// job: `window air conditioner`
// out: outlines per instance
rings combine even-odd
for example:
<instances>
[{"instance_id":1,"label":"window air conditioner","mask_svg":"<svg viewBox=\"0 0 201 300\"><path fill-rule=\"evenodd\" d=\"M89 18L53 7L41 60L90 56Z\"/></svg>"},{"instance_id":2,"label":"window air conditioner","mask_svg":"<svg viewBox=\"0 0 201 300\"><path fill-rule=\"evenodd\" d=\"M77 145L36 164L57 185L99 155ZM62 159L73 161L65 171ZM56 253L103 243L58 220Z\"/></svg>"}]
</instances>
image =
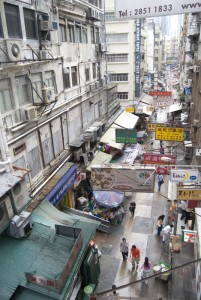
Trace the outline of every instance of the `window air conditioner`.
<instances>
[{"instance_id":1,"label":"window air conditioner","mask_svg":"<svg viewBox=\"0 0 201 300\"><path fill-rule=\"evenodd\" d=\"M37 111L36 107L32 106L31 107L25 108L23 108L24 117L26 121L28 121L33 120L37 118Z\"/></svg>"},{"instance_id":2,"label":"window air conditioner","mask_svg":"<svg viewBox=\"0 0 201 300\"><path fill-rule=\"evenodd\" d=\"M46 50L42 50L38 53L40 54L40 59L42 60L45 59L43 60L47 59L50 59L51 57L49 53L50 52Z\"/></svg>"},{"instance_id":3,"label":"window air conditioner","mask_svg":"<svg viewBox=\"0 0 201 300\"><path fill-rule=\"evenodd\" d=\"M58 27L57 22L53 22L52 20L44 20L40 21L40 30L43 31L54 31L58 29Z\"/></svg>"},{"instance_id":4,"label":"window air conditioner","mask_svg":"<svg viewBox=\"0 0 201 300\"><path fill-rule=\"evenodd\" d=\"M76 162L79 162L80 160L80 156L81 156L83 152L82 153L82 149L80 149L73 152L74 161Z\"/></svg>"},{"instance_id":5,"label":"window air conditioner","mask_svg":"<svg viewBox=\"0 0 201 300\"><path fill-rule=\"evenodd\" d=\"M199 73L200 69L200 66L194 65L193 70L195 73Z\"/></svg>"},{"instance_id":6,"label":"window air conditioner","mask_svg":"<svg viewBox=\"0 0 201 300\"><path fill-rule=\"evenodd\" d=\"M101 43L101 52L107 52L107 45L105 43Z\"/></svg>"},{"instance_id":7,"label":"window air conditioner","mask_svg":"<svg viewBox=\"0 0 201 300\"><path fill-rule=\"evenodd\" d=\"M100 52L100 44L96 44L95 47L95 52L98 53Z\"/></svg>"},{"instance_id":8,"label":"window air conditioner","mask_svg":"<svg viewBox=\"0 0 201 300\"><path fill-rule=\"evenodd\" d=\"M29 201L30 197L29 196L27 185L25 180L21 181L14 185L14 186L11 190L11 191L13 202L14 209L16 214L22 211Z\"/></svg>"},{"instance_id":9,"label":"window air conditioner","mask_svg":"<svg viewBox=\"0 0 201 300\"><path fill-rule=\"evenodd\" d=\"M98 81L96 81L95 84L96 89L99 89L100 87L100 82Z\"/></svg>"},{"instance_id":10,"label":"window air conditioner","mask_svg":"<svg viewBox=\"0 0 201 300\"><path fill-rule=\"evenodd\" d=\"M18 239L23 238L28 236L31 231L31 230L33 227L33 223L31 218L31 214L28 212L23 211L20 215L16 215L12 218L8 227L6 231L8 235Z\"/></svg>"},{"instance_id":11,"label":"window air conditioner","mask_svg":"<svg viewBox=\"0 0 201 300\"><path fill-rule=\"evenodd\" d=\"M42 89L43 101L44 103L48 103L55 100L54 87L46 87Z\"/></svg>"},{"instance_id":12,"label":"window air conditioner","mask_svg":"<svg viewBox=\"0 0 201 300\"><path fill-rule=\"evenodd\" d=\"M96 83L93 83L89 85L90 89L90 92L95 92L96 87L95 84Z\"/></svg>"},{"instance_id":13,"label":"window air conditioner","mask_svg":"<svg viewBox=\"0 0 201 300\"><path fill-rule=\"evenodd\" d=\"M7 48L7 52L8 56L11 61L16 61L21 60L21 53L23 49L23 45L22 41L12 40L8 39L6 42Z\"/></svg>"}]
</instances>

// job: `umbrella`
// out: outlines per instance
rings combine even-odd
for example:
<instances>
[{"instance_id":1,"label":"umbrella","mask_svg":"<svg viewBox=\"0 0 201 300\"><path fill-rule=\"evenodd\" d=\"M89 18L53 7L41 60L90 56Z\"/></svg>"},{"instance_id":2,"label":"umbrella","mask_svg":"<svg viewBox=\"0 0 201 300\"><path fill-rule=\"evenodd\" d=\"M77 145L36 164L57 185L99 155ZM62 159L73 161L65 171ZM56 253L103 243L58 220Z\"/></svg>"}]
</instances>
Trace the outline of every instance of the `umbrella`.
<instances>
[{"instance_id":1,"label":"umbrella","mask_svg":"<svg viewBox=\"0 0 201 300\"><path fill-rule=\"evenodd\" d=\"M123 203L124 199L124 194L123 192L105 191L95 191L93 192L95 200L98 205L103 206L109 208L114 208L119 206Z\"/></svg>"}]
</instances>

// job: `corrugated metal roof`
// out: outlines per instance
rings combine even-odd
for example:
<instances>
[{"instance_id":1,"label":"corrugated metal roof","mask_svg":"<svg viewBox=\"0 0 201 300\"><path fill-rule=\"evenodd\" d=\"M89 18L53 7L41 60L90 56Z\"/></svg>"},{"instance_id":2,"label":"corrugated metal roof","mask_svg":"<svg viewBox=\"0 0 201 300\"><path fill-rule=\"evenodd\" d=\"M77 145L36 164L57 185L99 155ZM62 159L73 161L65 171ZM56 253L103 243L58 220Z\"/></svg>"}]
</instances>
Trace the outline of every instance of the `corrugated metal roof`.
<instances>
[{"instance_id":1,"label":"corrugated metal roof","mask_svg":"<svg viewBox=\"0 0 201 300\"><path fill-rule=\"evenodd\" d=\"M5 194L16 184L24 178L24 176L29 172L25 170L13 170L12 172L8 173L5 172L5 173L0 174L0 197L1 197Z\"/></svg>"},{"instance_id":2,"label":"corrugated metal roof","mask_svg":"<svg viewBox=\"0 0 201 300\"><path fill-rule=\"evenodd\" d=\"M100 166L104 164L106 164L110 162L112 158L112 155L105 153L101 151L100 150L91 162L87 167L88 170L91 170L91 167L94 166Z\"/></svg>"},{"instance_id":3,"label":"corrugated metal roof","mask_svg":"<svg viewBox=\"0 0 201 300\"><path fill-rule=\"evenodd\" d=\"M1 267L0 278L0 299L10 299L19 284L29 289L40 293L56 299L64 299L65 295L70 288L75 275L90 241L94 234L99 222L90 220L83 217L74 217L64 213L60 212L47 201L44 201L35 211L33 214L34 226L29 237L20 240L2 235L0 237L0 263ZM75 263L71 273L61 294L57 294L52 291L49 291L39 286L26 282L25 276L24 272L36 272L37 275L48 277L56 277L62 271L69 254L74 241L71 239L66 237L55 235L54 226L55 223L59 224L63 224L82 229L83 237L83 246Z\"/></svg>"}]
</instances>

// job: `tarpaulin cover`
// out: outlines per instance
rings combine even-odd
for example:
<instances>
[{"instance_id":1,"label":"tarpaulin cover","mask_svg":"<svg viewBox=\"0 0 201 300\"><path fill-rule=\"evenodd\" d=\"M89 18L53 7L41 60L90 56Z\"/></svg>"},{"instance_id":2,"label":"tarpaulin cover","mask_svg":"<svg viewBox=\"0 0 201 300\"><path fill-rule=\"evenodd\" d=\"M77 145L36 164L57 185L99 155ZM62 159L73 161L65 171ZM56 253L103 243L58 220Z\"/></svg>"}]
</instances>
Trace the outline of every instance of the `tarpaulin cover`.
<instances>
[{"instance_id":1,"label":"tarpaulin cover","mask_svg":"<svg viewBox=\"0 0 201 300\"><path fill-rule=\"evenodd\" d=\"M124 194L123 192L105 191L95 191L93 192L95 199L95 200L98 205L110 208L114 208L119 206L123 203L124 199Z\"/></svg>"}]
</instances>

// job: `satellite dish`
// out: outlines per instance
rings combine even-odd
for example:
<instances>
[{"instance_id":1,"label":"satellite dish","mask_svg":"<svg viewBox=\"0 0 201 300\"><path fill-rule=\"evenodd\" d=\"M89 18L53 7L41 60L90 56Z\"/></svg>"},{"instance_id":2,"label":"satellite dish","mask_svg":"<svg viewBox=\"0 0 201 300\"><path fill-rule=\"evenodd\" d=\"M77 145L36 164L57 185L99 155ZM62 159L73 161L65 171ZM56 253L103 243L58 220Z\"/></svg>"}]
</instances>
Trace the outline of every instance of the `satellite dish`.
<instances>
[{"instance_id":1,"label":"satellite dish","mask_svg":"<svg viewBox=\"0 0 201 300\"><path fill-rule=\"evenodd\" d=\"M20 52L20 49L18 45L17 44L13 44L11 47L11 51L13 56L15 57L19 57L18 56Z\"/></svg>"}]
</instances>

